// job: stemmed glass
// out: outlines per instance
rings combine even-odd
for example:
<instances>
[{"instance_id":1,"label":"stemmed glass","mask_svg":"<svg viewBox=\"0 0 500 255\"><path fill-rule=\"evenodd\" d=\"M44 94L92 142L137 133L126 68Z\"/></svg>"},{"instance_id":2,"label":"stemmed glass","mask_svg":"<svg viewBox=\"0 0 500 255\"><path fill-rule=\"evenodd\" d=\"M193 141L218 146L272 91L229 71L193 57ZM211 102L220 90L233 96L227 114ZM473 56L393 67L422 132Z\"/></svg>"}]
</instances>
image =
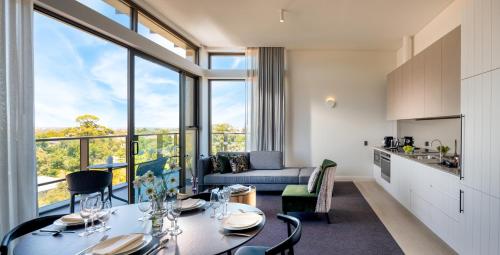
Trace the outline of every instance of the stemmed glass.
<instances>
[{"instance_id":1,"label":"stemmed glass","mask_svg":"<svg viewBox=\"0 0 500 255\"><path fill-rule=\"evenodd\" d=\"M213 218L217 217L216 216L216 212L217 208L219 208L221 204L221 199L220 199L218 190L213 190L211 191L210 202L210 206L213 210L213 212L210 217Z\"/></svg>"},{"instance_id":2,"label":"stemmed glass","mask_svg":"<svg viewBox=\"0 0 500 255\"><path fill-rule=\"evenodd\" d=\"M102 201L100 195L92 195L87 198L90 204L91 204L90 207L91 216L90 214L91 225L91 229L94 233L97 229L94 224L95 220L96 222L96 216L97 218L99 217L99 213L102 209Z\"/></svg>"},{"instance_id":3,"label":"stemmed glass","mask_svg":"<svg viewBox=\"0 0 500 255\"><path fill-rule=\"evenodd\" d=\"M142 217L141 217L137 220L141 221L145 221L149 219L148 215L147 217L147 213L151 208L151 204L149 200L148 202L148 197L144 194L140 194L139 197L138 205L138 209L142 212Z\"/></svg>"},{"instance_id":4,"label":"stemmed glass","mask_svg":"<svg viewBox=\"0 0 500 255\"><path fill-rule=\"evenodd\" d=\"M88 223L91 216L92 206L91 201L90 203L89 197L82 197L80 201L80 215L84 221L85 227L85 228L84 232L80 233L79 236L81 236L81 237L90 235L92 232L88 227Z\"/></svg>"},{"instance_id":5,"label":"stemmed glass","mask_svg":"<svg viewBox=\"0 0 500 255\"><path fill-rule=\"evenodd\" d=\"M182 200L177 199L177 200L170 202L169 205L167 214L167 218L174 223L173 228L169 229L170 235L175 236L176 236L182 233L182 231L178 225L177 221L182 211Z\"/></svg>"},{"instance_id":6,"label":"stemmed glass","mask_svg":"<svg viewBox=\"0 0 500 255\"><path fill-rule=\"evenodd\" d=\"M107 201L103 203L102 208L103 213L101 214L99 219L101 223L101 227L99 228L99 232L103 232L108 230L112 228L106 225L111 215L112 208L110 200L105 200Z\"/></svg>"}]
</instances>

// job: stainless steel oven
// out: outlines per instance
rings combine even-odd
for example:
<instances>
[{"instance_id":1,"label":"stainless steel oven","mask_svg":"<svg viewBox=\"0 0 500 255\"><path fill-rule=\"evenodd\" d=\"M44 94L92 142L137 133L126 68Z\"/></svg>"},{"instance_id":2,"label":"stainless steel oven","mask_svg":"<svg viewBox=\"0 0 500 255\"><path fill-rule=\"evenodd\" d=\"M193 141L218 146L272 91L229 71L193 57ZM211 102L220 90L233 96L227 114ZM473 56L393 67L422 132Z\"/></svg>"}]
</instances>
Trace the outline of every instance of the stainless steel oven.
<instances>
[{"instance_id":1,"label":"stainless steel oven","mask_svg":"<svg viewBox=\"0 0 500 255\"><path fill-rule=\"evenodd\" d=\"M390 154L382 152L380 154L381 161L380 159L381 167L381 178L385 180L390 183L391 171L391 163Z\"/></svg>"},{"instance_id":2,"label":"stainless steel oven","mask_svg":"<svg viewBox=\"0 0 500 255\"><path fill-rule=\"evenodd\" d=\"M374 152L374 159L373 157L374 165L375 165L379 167L381 166L381 159L380 155L381 157L380 153L381 153L380 151L375 149Z\"/></svg>"}]
</instances>

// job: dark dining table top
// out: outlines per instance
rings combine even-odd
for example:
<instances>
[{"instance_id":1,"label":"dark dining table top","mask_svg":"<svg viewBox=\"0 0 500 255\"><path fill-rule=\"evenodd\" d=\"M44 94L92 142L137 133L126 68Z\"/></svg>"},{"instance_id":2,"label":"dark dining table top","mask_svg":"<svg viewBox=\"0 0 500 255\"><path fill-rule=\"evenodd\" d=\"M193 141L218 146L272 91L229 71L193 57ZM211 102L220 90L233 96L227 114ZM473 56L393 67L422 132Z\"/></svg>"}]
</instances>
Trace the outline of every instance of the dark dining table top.
<instances>
[{"instance_id":1,"label":"dark dining table top","mask_svg":"<svg viewBox=\"0 0 500 255\"><path fill-rule=\"evenodd\" d=\"M238 247L255 237L264 227L266 220L265 215L262 214L264 218L263 222L259 225L242 233L251 235L247 237L239 236L229 236L224 234L228 232L222 228L222 221L210 217L212 210L211 208L206 210L201 209L188 212L183 212L179 218L178 223L183 232L179 236L175 237L168 235L161 238L170 238L166 249L160 250L159 255L163 254L202 255L225 253ZM34 235L31 233L18 238L18 242L13 251L13 255L39 255L76 254L87 248L97 244L102 237L106 235L110 238L119 235L134 233L150 233L151 229L151 221L142 222L137 220L142 214L138 209L136 204L118 206L116 213L111 215L108 224L112 228L104 232L98 232L86 237L81 237L77 235L84 229L76 229L76 233L64 233L60 236L54 237L50 235ZM254 211L262 213L259 209L244 204L234 203L229 203L228 208L229 212L239 211L241 209L245 211ZM141 254L148 250L153 244L160 240L153 237L153 242L136 254ZM170 227L170 222L165 218L164 228Z\"/></svg>"},{"instance_id":2,"label":"dark dining table top","mask_svg":"<svg viewBox=\"0 0 500 255\"><path fill-rule=\"evenodd\" d=\"M128 166L128 163L122 162L116 162L114 163L109 163L99 164L91 165L86 168L90 169L112 169L123 168Z\"/></svg>"}]
</instances>

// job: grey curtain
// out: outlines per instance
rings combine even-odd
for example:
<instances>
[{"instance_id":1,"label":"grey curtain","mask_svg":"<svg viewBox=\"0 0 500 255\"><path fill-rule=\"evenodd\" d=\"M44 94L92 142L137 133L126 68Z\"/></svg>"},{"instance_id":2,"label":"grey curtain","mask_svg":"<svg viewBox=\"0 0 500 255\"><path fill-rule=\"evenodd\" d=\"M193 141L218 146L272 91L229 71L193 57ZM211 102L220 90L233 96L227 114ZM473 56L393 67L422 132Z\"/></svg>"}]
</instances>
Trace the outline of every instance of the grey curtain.
<instances>
[{"instance_id":1,"label":"grey curtain","mask_svg":"<svg viewBox=\"0 0 500 255\"><path fill-rule=\"evenodd\" d=\"M258 59L258 81L255 93L256 98L254 107L255 115L254 127L256 131L256 149L263 151L283 151L284 147L285 115L284 116L285 98L284 78L285 68L285 50L281 47L260 47Z\"/></svg>"}]
</instances>

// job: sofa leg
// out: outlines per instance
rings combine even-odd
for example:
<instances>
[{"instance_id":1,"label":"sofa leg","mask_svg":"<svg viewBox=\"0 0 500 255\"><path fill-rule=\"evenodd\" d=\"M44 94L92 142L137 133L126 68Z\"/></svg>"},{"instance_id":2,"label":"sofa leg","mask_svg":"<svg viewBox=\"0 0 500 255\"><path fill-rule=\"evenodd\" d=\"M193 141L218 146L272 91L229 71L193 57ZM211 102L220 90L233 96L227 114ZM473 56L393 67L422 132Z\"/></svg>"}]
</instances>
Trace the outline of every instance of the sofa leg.
<instances>
[{"instance_id":1,"label":"sofa leg","mask_svg":"<svg viewBox=\"0 0 500 255\"><path fill-rule=\"evenodd\" d=\"M328 212L326 213L325 214L327 221L328 224L332 224L331 223L330 217Z\"/></svg>"}]
</instances>

